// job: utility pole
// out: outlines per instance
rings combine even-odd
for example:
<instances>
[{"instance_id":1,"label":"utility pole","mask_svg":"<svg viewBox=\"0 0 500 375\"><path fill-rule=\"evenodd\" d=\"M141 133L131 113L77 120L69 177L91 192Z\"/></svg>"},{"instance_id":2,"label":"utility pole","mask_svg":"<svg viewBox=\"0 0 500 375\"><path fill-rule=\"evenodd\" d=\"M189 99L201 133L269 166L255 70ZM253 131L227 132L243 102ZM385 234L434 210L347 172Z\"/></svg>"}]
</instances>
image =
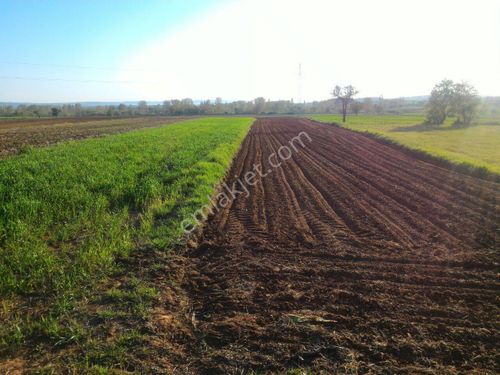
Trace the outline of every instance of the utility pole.
<instances>
[{"instance_id":1,"label":"utility pole","mask_svg":"<svg viewBox=\"0 0 500 375\"><path fill-rule=\"evenodd\" d=\"M303 98L302 97L302 70L301 63L299 63L298 76L298 96L297 101L298 103L302 103Z\"/></svg>"}]
</instances>

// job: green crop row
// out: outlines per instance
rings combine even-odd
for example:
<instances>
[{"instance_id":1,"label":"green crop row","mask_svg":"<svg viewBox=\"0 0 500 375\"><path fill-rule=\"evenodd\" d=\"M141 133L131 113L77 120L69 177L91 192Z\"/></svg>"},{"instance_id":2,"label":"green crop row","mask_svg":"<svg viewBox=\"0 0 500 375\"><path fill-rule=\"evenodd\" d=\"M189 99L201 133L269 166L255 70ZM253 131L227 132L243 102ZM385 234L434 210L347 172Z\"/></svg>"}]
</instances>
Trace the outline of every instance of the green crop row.
<instances>
[{"instance_id":1,"label":"green crop row","mask_svg":"<svg viewBox=\"0 0 500 375\"><path fill-rule=\"evenodd\" d=\"M252 118L211 118L190 120L166 126L100 138L68 143L42 149L32 149L23 154L0 161L0 297L4 302L2 317L11 316L15 313L15 302L8 308L5 301L33 300L42 299L44 307L52 306L51 315L56 314L54 306L65 309L80 292L111 271L117 257L125 257L134 249L151 247L168 249L182 238L183 233L180 222L206 203L223 177L234 155L253 122Z\"/></svg>"}]
</instances>

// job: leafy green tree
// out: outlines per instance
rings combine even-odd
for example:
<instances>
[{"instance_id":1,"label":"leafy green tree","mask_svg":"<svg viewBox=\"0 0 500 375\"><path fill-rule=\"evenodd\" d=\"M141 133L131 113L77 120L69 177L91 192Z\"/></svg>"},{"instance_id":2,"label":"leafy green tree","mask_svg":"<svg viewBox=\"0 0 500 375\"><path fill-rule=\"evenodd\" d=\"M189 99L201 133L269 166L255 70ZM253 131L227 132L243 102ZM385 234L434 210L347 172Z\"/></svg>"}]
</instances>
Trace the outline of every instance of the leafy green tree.
<instances>
[{"instance_id":1,"label":"leafy green tree","mask_svg":"<svg viewBox=\"0 0 500 375\"><path fill-rule=\"evenodd\" d=\"M452 80L445 79L435 85L431 93L427 107L427 122L433 124L442 124L451 111L451 107L452 103L454 88L454 84Z\"/></svg>"},{"instance_id":2,"label":"leafy green tree","mask_svg":"<svg viewBox=\"0 0 500 375\"><path fill-rule=\"evenodd\" d=\"M433 88L427 107L427 122L433 124L442 124L448 116L456 116L456 124L462 124L466 125L470 124L477 114L480 103L480 99L476 90L473 86L465 82L455 83L452 80L444 79Z\"/></svg>"},{"instance_id":3,"label":"leafy green tree","mask_svg":"<svg viewBox=\"0 0 500 375\"><path fill-rule=\"evenodd\" d=\"M469 125L476 116L477 116L480 103L480 99L476 89L471 85L465 82L455 84L451 103L450 114L456 117L456 123L458 124Z\"/></svg>"},{"instance_id":4,"label":"leafy green tree","mask_svg":"<svg viewBox=\"0 0 500 375\"><path fill-rule=\"evenodd\" d=\"M61 111L60 109L56 107L52 107L51 109L51 113L53 117L57 117Z\"/></svg>"}]
</instances>

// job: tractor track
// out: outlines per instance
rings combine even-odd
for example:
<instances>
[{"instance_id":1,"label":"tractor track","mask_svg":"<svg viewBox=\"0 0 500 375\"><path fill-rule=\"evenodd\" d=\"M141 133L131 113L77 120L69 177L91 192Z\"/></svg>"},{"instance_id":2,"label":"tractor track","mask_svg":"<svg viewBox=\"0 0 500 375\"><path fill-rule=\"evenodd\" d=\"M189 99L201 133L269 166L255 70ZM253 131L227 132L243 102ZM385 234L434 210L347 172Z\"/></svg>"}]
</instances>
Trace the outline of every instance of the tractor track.
<instances>
[{"instance_id":1,"label":"tractor track","mask_svg":"<svg viewBox=\"0 0 500 375\"><path fill-rule=\"evenodd\" d=\"M352 131L299 118L260 118L253 126L232 166L226 182L230 185L258 164L272 172L249 187L249 196L240 195L209 218L197 246L188 251L182 266L189 268L179 280L190 306L178 312L178 318L191 333L176 338L174 344L183 355L172 356L171 361L180 373L247 373L251 371L281 373L290 368L309 368L315 373L470 373L498 373L499 312L500 184L468 176L419 160L391 146ZM303 130L312 138L277 169L269 166L269 157Z\"/></svg>"}]
</instances>

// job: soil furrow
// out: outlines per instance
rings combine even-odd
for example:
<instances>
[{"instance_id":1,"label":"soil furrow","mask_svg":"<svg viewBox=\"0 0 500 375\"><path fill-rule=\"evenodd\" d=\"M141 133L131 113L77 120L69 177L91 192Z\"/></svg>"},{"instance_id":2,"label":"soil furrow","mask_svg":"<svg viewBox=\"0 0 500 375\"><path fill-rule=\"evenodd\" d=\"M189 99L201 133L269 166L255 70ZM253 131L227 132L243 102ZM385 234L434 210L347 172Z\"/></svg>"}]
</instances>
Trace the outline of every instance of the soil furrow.
<instances>
[{"instance_id":1,"label":"soil furrow","mask_svg":"<svg viewBox=\"0 0 500 375\"><path fill-rule=\"evenodd\" d=\"M187 356L171 358L173 365L183 373L283 373L292 368L310 369L314 373L493 373L499 372L497 343L499 338L499 279L498 206L500 185L461 174L411 157L398 149L345 129L296 118L263 118L256 121L244 142L226 182L230 187L258 164L267 175L258 176L255 184L247 185L248 194L241 194L210 217L196 246L188 250L190 277L182 279L181 286L188 296L193 319L178 318L191 333L181 345ZM296 148L287 160L279 160L276 153L303 131L312 139ZM281 161L280 167L273 167L272 160Z\"/></svg>"}]
</instances>

